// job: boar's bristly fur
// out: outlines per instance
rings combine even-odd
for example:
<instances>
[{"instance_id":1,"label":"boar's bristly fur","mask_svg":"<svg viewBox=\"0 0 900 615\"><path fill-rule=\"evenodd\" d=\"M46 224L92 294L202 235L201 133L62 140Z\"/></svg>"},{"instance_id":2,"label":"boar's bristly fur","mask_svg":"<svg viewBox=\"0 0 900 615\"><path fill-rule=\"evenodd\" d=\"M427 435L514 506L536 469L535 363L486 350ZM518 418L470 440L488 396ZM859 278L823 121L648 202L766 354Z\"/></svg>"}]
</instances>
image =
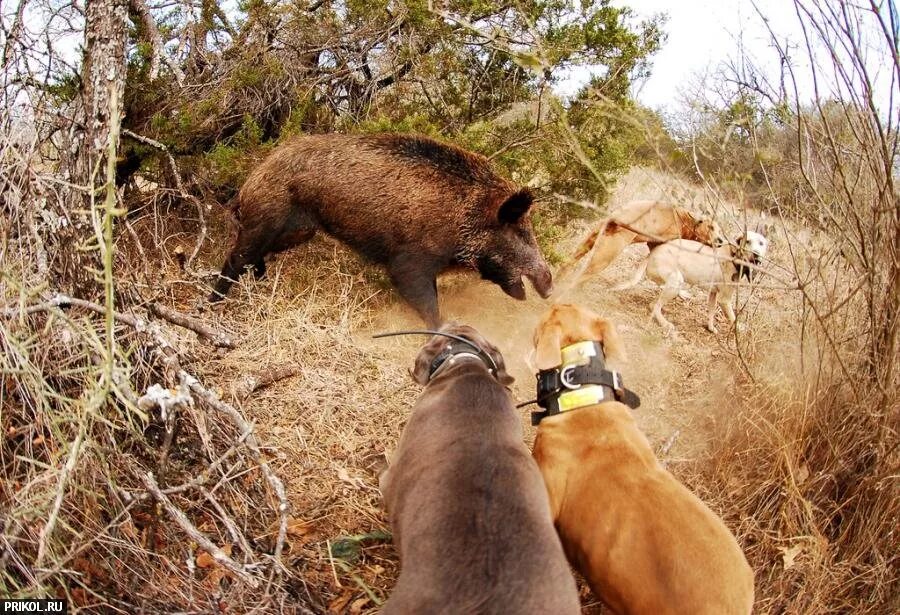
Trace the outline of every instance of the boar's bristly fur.
<instances>
[{"instance_id":1,"label":"boar's bristly fur","mask_svg":"<svg viewBox=\"0 0 900 615\"><path fill-rule=\"evenodd\" d=\"M265 256L308 241L320 228L368 258L385 266L396 288L430 326L439 324L436 275L455 265L474 269L518 300L526 297L522 276L527 277L540 295L547 297L552 289L551 273L536 244L528 213L534 200L530 192L496 174L486 157L419 135L332 135L299 136L277 148L250 174L234 201L240 232L209 300L221 299L246 266L252 266L257 277L265 274Z\"/></svg>"}]
</instances>

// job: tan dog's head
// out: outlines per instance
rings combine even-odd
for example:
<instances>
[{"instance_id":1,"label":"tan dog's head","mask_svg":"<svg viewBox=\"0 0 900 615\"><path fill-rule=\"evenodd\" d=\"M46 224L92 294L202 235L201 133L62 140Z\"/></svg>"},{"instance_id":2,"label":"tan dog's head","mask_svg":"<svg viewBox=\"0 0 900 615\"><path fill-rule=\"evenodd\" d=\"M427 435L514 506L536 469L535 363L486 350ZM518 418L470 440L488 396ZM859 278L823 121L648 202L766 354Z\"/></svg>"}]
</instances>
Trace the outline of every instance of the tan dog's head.
<instances>
[{"instance_id":1,"label":"tan dog's head","mask_svg":"<svg viewBox=\"0 0 900 615\"><path fill-rule=\"evenodd\" d=\"M514 382L514 378L507 373L502 355L499 350L472 327L455 323L446 323L438 331L462 337L471 342L479 349L490 357L498 368L497 379L503 386L508 386ZM455 340L444 336L434 335L422 348L416 358L414 368L410 371L410 375L418 384L423 385L428 383L431 364L438 355Z\"/></svg>"},{"instance_id":2,"label":"tan dog's head","mask_svg":"<svg viewBox=\"0 0 900 615\"><path fill-rule=\"evenodd\" d=\"M697 240L710 246L717 247L723 244L725 240L720 227L716 221L708 218L701 218L695 222L694 232Z\"/></svg>"},{"instance_id":3,"label":"tan dog's head","mask_svg":"<svg viewBox=\"0 0 900 615\"><path fill-rule=\"evenodd\" d=\"M593 340L601 342L607 358L624 359L624 351L613 324L590 310L574 304L558 304L553 306L536 327L534 337L536 368L540 370L554 369L562 364L561 348L582 341Z\"/></svg>"}]
</instances>

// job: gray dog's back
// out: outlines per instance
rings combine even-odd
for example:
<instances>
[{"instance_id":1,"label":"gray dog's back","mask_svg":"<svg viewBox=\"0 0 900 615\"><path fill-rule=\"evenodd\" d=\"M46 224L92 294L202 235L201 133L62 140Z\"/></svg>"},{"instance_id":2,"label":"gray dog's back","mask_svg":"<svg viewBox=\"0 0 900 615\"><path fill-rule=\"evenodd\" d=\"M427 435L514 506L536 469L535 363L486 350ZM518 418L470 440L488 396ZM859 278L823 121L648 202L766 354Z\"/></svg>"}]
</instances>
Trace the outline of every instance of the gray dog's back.
<instances>
[{"instance_id":1,"label":"gray dog's back","mask_svg":"<svg viewBox=\"0 0 900 615\"><path fill-rule=\"evenodd\" d=\"M431 383L420 398L407 425L384 486L384 494L401 560L401 576L382 613L578 613L579 607L576 586L553 526L546 491L538 468L523 442L521 425L506 391L477 364L456 366L453 377Z\"/></svg>"}]
</instances>

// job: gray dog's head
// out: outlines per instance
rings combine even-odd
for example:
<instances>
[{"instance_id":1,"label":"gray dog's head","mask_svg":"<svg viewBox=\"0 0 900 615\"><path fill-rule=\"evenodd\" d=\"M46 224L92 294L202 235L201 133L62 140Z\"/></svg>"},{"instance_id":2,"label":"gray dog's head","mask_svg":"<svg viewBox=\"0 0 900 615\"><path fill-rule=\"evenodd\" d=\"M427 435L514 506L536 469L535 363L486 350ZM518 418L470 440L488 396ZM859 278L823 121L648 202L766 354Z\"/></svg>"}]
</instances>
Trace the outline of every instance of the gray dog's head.
<instances>
[{"instance_id":1,"label":"gray dog's head","mask_svg":"<svg viewBox=\"0 0 900 615\"><path fill-rule=\"evenodd\" d=\"M503 358L499 350L472 327L455 323L447 323L442 326L439 331L464 338L473 344L481 351L490 357L497 368L496 378L503 386L508 386L515 381L507 372ZM422 348L416 358L414 367L410 372L411 376L418 384L425 385L429 381L432 363L451 343L459 346L460 342L441 335L434 335ZM477 352L473 348L472 353Z\"/></svg>"}]
</instances>

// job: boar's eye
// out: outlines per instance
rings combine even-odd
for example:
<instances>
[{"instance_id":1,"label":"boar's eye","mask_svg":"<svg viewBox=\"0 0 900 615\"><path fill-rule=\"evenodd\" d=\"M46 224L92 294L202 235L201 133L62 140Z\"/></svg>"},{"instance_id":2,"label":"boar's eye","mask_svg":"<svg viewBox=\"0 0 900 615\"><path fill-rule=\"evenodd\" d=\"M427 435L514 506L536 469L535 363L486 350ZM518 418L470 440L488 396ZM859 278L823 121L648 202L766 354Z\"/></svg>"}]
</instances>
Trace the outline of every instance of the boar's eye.
<instances>
[{"instance_id":1,"label":"boar's eye","mask_svg":"<svg viewBox=\"0 0 900 615\"><path fill-rule=\"evenodd\" d=\"M510 195L500 206L497 215L499 223L506 224L516 224L528 212L532 205L533 201L533 196L528 189L522 189Z\"/></svg>"}]
</instances>

